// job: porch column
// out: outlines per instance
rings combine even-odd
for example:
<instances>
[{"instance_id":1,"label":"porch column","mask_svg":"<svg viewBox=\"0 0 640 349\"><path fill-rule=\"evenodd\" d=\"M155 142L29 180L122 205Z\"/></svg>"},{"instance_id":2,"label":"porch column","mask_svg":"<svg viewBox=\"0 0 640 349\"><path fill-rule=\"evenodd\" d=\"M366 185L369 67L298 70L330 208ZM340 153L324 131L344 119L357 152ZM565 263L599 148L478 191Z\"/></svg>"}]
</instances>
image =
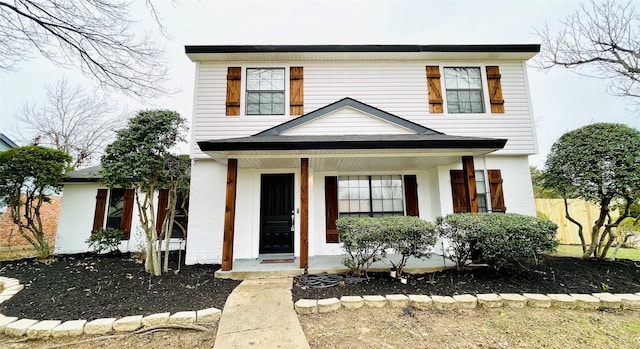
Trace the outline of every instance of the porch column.
<instances>
[{"instance_id":1,"label":"porch column","mask_svg":"<svg viewBox=\"0 0 640 349\"><path fill-rule=\"evenodd\" d=\"M466 186L469 199L468 201L469 203L469 212L476 213L478 212L478 201L476 187L475 171L473 157L471 156L463 156L462 159L463 171L465 175L464 177L465 185Z\"/></svg>"},{"instance_id":2,"label":"porch column","mask_svg":"<svg viewBox=\"0 0 640 349\"><path fill-rule=\"evenodd\" d=\"M309 183L308 162L308 158L301 158L300 179L301 177L300 204L300 268L304 268L308 266L308 211Z\"/></svg>"},{"instance_id":3,"label":"porch column","mask_svg":"<svg viewBox=\"0 0 640 349\"><path fill-rule=\"evenodd\" d=\"M224 232L221 271L229 271L232 269L233 259L234 228L235 216L236 193L237 177L237 159L228 159L227 167L226 198L225 203Z\"/></svg>"}]
</instances>

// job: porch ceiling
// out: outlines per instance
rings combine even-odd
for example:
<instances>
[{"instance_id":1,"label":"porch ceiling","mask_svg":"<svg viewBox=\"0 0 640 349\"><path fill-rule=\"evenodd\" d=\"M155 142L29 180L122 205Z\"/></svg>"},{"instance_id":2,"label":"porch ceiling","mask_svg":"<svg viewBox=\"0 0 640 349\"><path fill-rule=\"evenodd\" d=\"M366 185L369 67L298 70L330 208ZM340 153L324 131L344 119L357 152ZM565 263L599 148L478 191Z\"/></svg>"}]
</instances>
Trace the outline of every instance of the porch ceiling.
<instances>
[{"instance_id":1,"label":"porch ceiling","mask_svg":"<svg viewBox=\"0 0 640 349\"><path fill-rule=\"evenodd\" d=\"M403 150L391 149L382 149L378 150L354 151L283 151L279 152L269 151L235 151L224 154L207 152L209 156L222 163L226 163L227 158L238 158L238 166L242 168L271 169L300 168L300 158L309 158L309 165L316 171L329 171L350 172L373 171L424 170L437 166L460 162L461 156L480 156L492 152L497 149L442 149L429 151L410 149Z\"/></svg>"}]
</instances>

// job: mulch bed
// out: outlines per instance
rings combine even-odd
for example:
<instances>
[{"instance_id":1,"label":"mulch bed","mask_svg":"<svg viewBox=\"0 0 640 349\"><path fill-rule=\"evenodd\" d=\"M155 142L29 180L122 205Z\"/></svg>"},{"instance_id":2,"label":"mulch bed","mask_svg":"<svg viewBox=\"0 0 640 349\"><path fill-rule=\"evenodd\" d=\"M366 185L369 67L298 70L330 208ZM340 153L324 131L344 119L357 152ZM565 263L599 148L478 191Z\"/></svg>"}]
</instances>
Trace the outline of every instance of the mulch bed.
<instances>
[{"instance_id":1,"label":"mulch bed","mask_svg":"<svg viewBox=\"0 0 640 349\"><path fill-rule=\"evenodd\" d=\"M640 262L628 260L607 261L599 260L580 260L579 258L567 257L544 256L538 265L528 266L527 269L517 268L498 271L488 268L483 268L460 271L451 270L410 276L406 285L390 277L388 273L369 273L370 280L328 288L303 288L298 285L293 288L294 301L301 299L321 299L353 295L421 294L448 296L462 294L503 293L541 293L545 294L558 293L593 293L600 292L623 293L633 293L640 292Z\"/></svg>"},{"instance_id":2,"label":"mulch bed","mask_svg":"<svg viewBox=\"0 0 640 349\"><path fill-rule=\"evenodd\" d=\"M182 266L178 274L171 270L159 277L151 276L144 271L144 266L127 254L116 256L99 256L86 254L61 256L49 264L38 262L33 259L0 262L0 275L18 279L26 287L9 300L0 305L0 311L3 315L42 320L47 319L57 319L62 320L83 319L90 320L106 317L122 317L132 315L145 315L164 312L192 311L214 307L222 309L229 293L238 285L239 281L214 278L214 273L220 265L204 265ZM177 253L171 253L170 268L177 269Z\"/></svg>"},{"instance_id":3,"label":"mulch bed","mask_svg":"<svg viewBox=\"0 0 640 349\"><path fill-rule=\"evenodd\" d=\"M220 265L206 265L182 266L179 274L171 270L158 278L145 273L143 265L127 254L119 256L98 256L88 255L59 256L55 262L47 264L28 259L0 263L0 275L19 279L26 288L9 300L0 305L0 313L21 318L70 320L75 319L93 320L98 318L196 310L214 307L222 309L227 298L240 281L213 278ZM461 271L450 270L418 275L410 275L407 285L389 277L388 273L371 273L369 281L328 288L302 288L295 284L292 291L294 301L304 298L317 299L355 295L415 294L440 295L495 293L592 293L596 292L629 293L640 292L640 262L627 260L607 261L548 256L542 258L540 264L524 268L508 269L500 271L484 268ZM174 270L177 266L177 254L172 254L170 265Z\"/></svg>"}]
</instances>

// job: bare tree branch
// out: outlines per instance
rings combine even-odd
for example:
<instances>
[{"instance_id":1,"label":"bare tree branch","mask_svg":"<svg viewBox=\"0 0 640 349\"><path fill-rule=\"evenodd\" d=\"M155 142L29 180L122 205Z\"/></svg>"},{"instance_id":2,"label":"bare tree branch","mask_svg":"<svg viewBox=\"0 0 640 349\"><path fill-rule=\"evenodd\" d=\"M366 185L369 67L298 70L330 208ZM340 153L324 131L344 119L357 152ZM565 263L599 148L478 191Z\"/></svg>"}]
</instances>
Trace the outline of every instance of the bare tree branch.
<instances>
[{"instance_id":1,"label":"bare tree branch","mask_svg":"<svg viewBox=\"0 0 640 349\"><path fill-rule=\"evenodd\" d=\"M547 69L559 66L573 70L582 75L610 80L609 90L613 95L631 97L640 97L640 14L630 2L622 3L610 0L599 2L593 0L588 4L584 4L572 15L561 21L563 28L553 35L547 25L536 31L542 42L543 49L536 62L540 68ZM636 101L640 107L640 101Z\"/></svg>"},{"instance_id":2,"label":"bare tree branch","mask_svg":"<svg viewBox=\"0 0 640 349\"><path fill-rule=\"evenodd\" d=\"M12 1L0 1L0 71L15 69L18 63L33 57L33 53L37 52L52 62L63 67L78 66L85 75L93 77L103 87L141 98L156 97L169 91L161 85L166 80L167 72L164 51L153 42L149 32L139 36L133 32L132 25L136 23L130 19L132 2L123 0L106 1L102 0L85 0L81 1L63 0L16 0ZM160 17L151 0L145 0L152 16L157 23L161 33L165 33Z\"/></svg>"},{"instance_id":3,"label":"bare tree branch","mask_svg":"<svg viewBox=\"0 0 640 349\"><path fill-rule=\"evenodd\" d=\"M64 79L53 85L47 85L47 101L44 105L24 104L18 118L25 125L25 129L32 135L33 142L61 150L71 155L73 159L69 166L76 169L97 162L105 146L113 140L117 129L124 127L127 117L127 111L118 111L117 104L106 96L87 92L79 86L73 87Z\"/></svg>"}]
</instances>

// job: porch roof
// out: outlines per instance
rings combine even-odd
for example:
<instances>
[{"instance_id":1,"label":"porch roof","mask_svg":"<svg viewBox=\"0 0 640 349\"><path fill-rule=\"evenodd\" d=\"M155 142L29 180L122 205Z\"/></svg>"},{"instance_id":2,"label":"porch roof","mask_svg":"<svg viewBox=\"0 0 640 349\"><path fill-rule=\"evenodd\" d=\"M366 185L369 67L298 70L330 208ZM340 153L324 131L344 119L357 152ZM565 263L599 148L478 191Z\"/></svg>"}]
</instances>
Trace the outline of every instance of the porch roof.
<instances>
[{"instance_id":1,"label":"porch roof","mask_svg":"<svg viewBox=\"0 0 640 349\"><path fill-rule=\"evenodd\" d=\"M414 149L430 150L435 149L482 149L488 151L493 151L501 149L505 146L507 139L502 139L456 136L441 134L377 134L373 135L329 135L307 136L271 136L257 135L246 137L211 140L197 142L202 151L211 155L215 153L222 154L229 154L240 151L292 151L339 150Z\"/></svg>"}]
</instances>

